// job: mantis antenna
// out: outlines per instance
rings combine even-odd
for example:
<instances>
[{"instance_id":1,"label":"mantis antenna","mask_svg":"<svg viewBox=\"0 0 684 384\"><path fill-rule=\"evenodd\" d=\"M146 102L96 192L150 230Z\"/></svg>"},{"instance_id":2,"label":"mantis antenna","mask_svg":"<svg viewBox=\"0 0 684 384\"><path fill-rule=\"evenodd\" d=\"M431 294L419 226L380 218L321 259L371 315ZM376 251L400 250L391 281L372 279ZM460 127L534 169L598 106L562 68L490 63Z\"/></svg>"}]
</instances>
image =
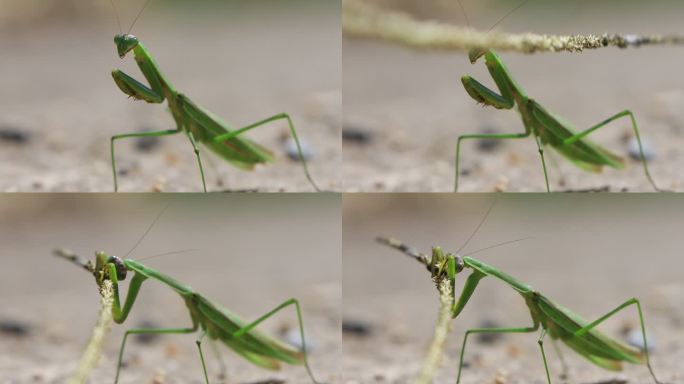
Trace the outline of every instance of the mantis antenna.
<instances>
[{"instance_id":1,"label":"mantis antenna","mask_svg":"<svg viewBox=\"0 0 684 384\"><path fill-rule=\"evenodd\" d=\"M530 0L525 0L512 9L497 21L489 28L488 32L490 32L499 24L509 16L526 4ZM469 29L473 28L470 22L466 11L463 5L461 0L457 0L460 8L463 14L467 25Z\"/></svg>"},{"instance_id":2,"label":"mantis antenna","mask_svg":"<svg viewBox=\"0 0 684 384\"><path fill-rule=\"evenodd\" d=\"M115 13L116 20L120 31L120 34L123 34L122 27L120 20L119 14L115 4L114 0L110 0L110 2Z\"/></svg>"},{"instance_id":3,"label":"mantis antenna","mask_svg":"<svg viewBox=\"0 0 684 384\"><path fill-rule=\"evenodd\" d=\"M502 17L495 23L489 28L488 32L490 32L499 24L505 19L519 9L526 4L529 0L524 0L524 1L510 11Z\"/></svg>"},{"instance_id":4,"label":"mantis antenna","mask_svg":"<svg viewBox=\"0 0 684 384\"><path fill-rule=\"evenodd\" d=\"M503 242L483 248L470 252L462 256L468 256L490 249L522 241L535 238L533 236L529 236L529 237L520 238Z\"/></svg>"},{"instance_id":5,"label":"mantis antenna","mask_svg":"<svg viewBox=\"0 0 684 384\"><path fill-rule=\"evenodd\" d=\"M477 226L473 231L465 242L455 253L458 254L468 244L479 230L486 220L492 210L498 199L498 198L492 202L487 211Z\"/></svg>"},{"instance_id":6,"label":"mantis antenna","mask_svg":"<svg viewBox=\"0 0 684 384\"><path fill-rule=\"evenodd\" d=\"M153 255L143 258L137 260L142 261L143 261L158 257L171 255L174 254L179 254L183 253L199 251L199 249L185 249L183 250L171 251Z\"/></svg>"},{"instance_id":7,"label":"mantis antenna","mask_svg":"<svg viewBox=\"0 0 684 384\"><path fill-rule=\"evenodd\" d=\"M126 254L124 258L129 256L138 246L151 230L170 205L170 203L168 203L162 210L148 227L144 233L133 246Z\"/></svg>"},{"instance_id":8,"label":"mantis antenna","mask_svg":"<svg viewBox=\"0 0 684 384\"><path fill-rule=\"evenodd\" d=\"M127 30L127 34L130 34L134 26L144 11L150 3L153 0L147 0L143 7L141 9L136 16L133 21L128 31Z\"/></svg>"}]
</instances>

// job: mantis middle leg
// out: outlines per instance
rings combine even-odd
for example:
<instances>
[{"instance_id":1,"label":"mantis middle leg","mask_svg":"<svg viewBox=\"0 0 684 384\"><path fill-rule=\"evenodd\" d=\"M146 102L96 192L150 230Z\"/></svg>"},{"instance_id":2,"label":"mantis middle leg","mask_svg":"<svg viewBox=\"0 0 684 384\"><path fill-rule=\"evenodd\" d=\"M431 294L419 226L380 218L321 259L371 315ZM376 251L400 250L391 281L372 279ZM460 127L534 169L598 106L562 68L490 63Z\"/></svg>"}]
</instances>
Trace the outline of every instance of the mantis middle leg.
<instances>
[{"instance_id":1,"label":"mantis middle leg","mask_svg":"<svg viewBox=\"0 0 684 384\"><path fill-rule=\"evenodd\" d=\"M207 192L205 180L204 172L201 160L199 148L192 132L188 130L187 135L193 147L194 152L196 156L201 176L201 178L203 186L203 190L205 193Z\"/></svg>"},{"instance_id":2,"label":"mantis middle leg","mask_svg":"<svg viewBox=\"0 0 684 384\"><path fill-rule=\"evenodd\" d=\"M459 361L459 365L457 377L457 384L460 383L461 371L463 366L464 354L467 340L469 335L473 333L528 333L535 332L539 327L539 323L535 322L533 326L529 327L507 328L478 328L470 329L466 331L462 345Z\"/></svg>"},{"instance_id":3,"label":"mantis middle leg","mask_svg":"<svg viewBox=\"0 0 684 384\"><path fill-rule=\"evenodd\" d=\"M142 132L123 134L112 136L111 139L110 149L111 155L112 166L114 185L114 191L117 192L118 190L118 185L114 146L116 140L123 138L134 137L153 137L173 135L182 132L178 129L174 129L172 130L168 130L148 132Z\"/></svg>"},{"instance_id":4,"label":"mantis middle leg","mask_svg":"<svg viewBox=\"0 0 684 384\"><path fill-rule=\"evenodd\" d=\"M122 364L122 359L123 353L127 339L130 334L184 334L196 332L199 326L195 323L192 327L188 328L159 328L137 329L130 329L125 332L118 356L117 369L115 379L115 384L117 384L119 379L120 371ZM204 361L201 352L201 347L200 349L200 355L205 374L206 384L209 384L208 378L206 378L206 368L204 368Z\"/></svg>"},{"instance_id":5,"label":"mantis middle leg","mask_svg":"<svg viewBox=\"0 0 684 384\"><path fill-rule=\"evenodd\" d=\"M458 138L457 142L455 160L455 182L454 191L458 193L458 185L460 170L460 149L461 141L467 139L520 139L529 137L531 135L531 131L526 131L528 132L517 134L481 134L463 135Z\"/></svg>"},{"instance_id":6,"label":"mantis middle leg","mask_svg":"<svg viewBox=\"0 0 684 384\"><path fill-rule=\"evenodd\" d=\"M499 94L469 76L462 76L462 83L467 93L475 100L485 105L491 106L498 109L511 109L514 105L514 98L511 83L510 76L505 68L499 65L486 66L487 67L501 94ZM455 178L454 191L458 193L458 185L460 170L460 149L461 141L467 139L519 139L529 137L532 132L526 127L525 132L518 134L475 134L463 135L458 138L456 149L455 164Z\"/></svg>"}]
</instances>

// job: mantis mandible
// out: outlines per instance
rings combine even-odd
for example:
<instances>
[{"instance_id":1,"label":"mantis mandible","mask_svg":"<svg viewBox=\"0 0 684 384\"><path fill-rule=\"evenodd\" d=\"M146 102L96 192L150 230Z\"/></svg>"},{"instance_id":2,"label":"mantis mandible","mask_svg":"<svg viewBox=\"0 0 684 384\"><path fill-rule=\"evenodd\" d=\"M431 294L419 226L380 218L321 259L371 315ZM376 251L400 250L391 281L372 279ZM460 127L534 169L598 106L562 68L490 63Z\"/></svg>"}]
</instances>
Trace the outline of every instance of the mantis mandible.
<instances>
[{"instance_id":1,"label":"mantis mandible","mask_svg":"<svg viewBox=\"0 0 684 384\"><path fill-rule=\"evenodd\" d=\"M382 237L377 240L404 253L426 266L435 282L446 280L452 288L455 303L451 309L451 317L456 318L465 307L481 280L486 277L494 277L505 283L522 296L529 309L533 324L527 327L499 328L475 328L466 331L461 348L457 378L457 384L460 382L466 344L469 334L486 333L531 333L542 329L538 340L545 369L547 382L552 383L544 350L544 340L547 335L553 340L560 340L577 353L602 368L614 371L621 371L623 362L635 364L646 364L655 383L660 384L655 375L650 363L643 313L639 299L631 298L597 319L590 322L548 298L528 285L498 269L472 257L449 253L445 254L440 247L433 247L431 258L396 239ZM598 325L620 311L632 305L636 306L639 318L644 344L643 352L610 337L595 329ZM455 290L456 275L469 268L473 271L467 278L459 298Z\"/></svg>"},{"instance_id":2,"label":"mantis mandible","mask_svg":"<svg viewBox=\"0 0 684 384\"><path fill-rule=\"evenodd\" d=\"M550 191L547 169L544 154L544 146L549 145L572 163L585 171L600 173L605 165L619 170L624 167L624 158L586 139L588 135L614 121L621 118L629 118L639 148L639 152L645 175L651 185L656 191L660 191L650 174L636 121L632 112L626 109L580 132L575 132L571 124L553 113L528 96L513 78L498 54L490 49L475 48L469 51L469 60L473 65L483 56L488 70L500 93L499 94L466 74L460 79L467 93L478 103L498 109L511 109L517 105L525 131L517 134L470 134L460 136L457 142L455 160L455 185L454 190L458 191L460 152L461 141L468 139L520 139L534 136L540 156L547 192ZM519 5L516 9L523 5L526 1Z\"/></svg>"},{"instance_id":3,"label":"mantis mandible","mask_svg":"<svg viewBox=\"0 0 684 384\"><path fill-rule=\"evenodd\" d=\"M150 277L168 286L182 298L190 314L192 326L184 328L152 328L130 329L125 332L118 356L117 369L114 384L118 383L124 349L129 334L186 334L201 331L201 335L196 341L203 370L205 383L209 384L201 343L206 335L211 340L219 341L250 362L262 368L273 370L279 370L281 364L304 365L312 383L317 384L309 365L308 360L303 321L300 305L297 299L290 298L252 322L247 322L235 314L211 301L181 282L161 272L132 259L118 257L99 251L95 253L95 264L78 256L71 251L63 250L55 250L54 255L69 260L92 274L100 289L106 280L111 282L114 290L114 300L112 308L112 316L115 323L120 324L126 320L135 302L143 282ZM294 305L297 316L302 349L298 350L282 342L255 329L262 322L284 309ZM119 282L126 279L128 272L135 273L131 279L123 306L119 298ZM163 212L161 212L145 233L128 253L132 252L147 234Z\"/></svg>"},{"instance_id":4,"label":"mantis mandible","mask_svg":"<svg viewBox=\"0 0 684 384\"><path fill-rule=\"evenodd\" d=\"M110 146L114 187L115 192L118 191L118 183L114 145L116 140L124 138L165 136L185 133L190 141L196 156L204 192L207 191L204 172L198 144L202 144L230 164L242 170L252 170L256 165L273 161L274 156L272 151L240 135L250 130L274 121L286 120L297 148L298 155L306 177L315 190L320 191L309 172L301 147L296 130L289 115L285 113L277 114L241 128L235 129L210 112L195 104L190 98L178 92L160 70L154 59L138 38L130 33L135 23L151 0L148 0L136 17L128 32L124 34L122 30L114 38L119 58L124 59L128 53L132 52L136 62L148 83L149 87L120 70L116 69L112 71L113 79L121 91L134 99L156 104L160 104L167 100L168 107L176 125L175 129L147 132L126 133L112 136Z\"/></svg>"}]
</instances>

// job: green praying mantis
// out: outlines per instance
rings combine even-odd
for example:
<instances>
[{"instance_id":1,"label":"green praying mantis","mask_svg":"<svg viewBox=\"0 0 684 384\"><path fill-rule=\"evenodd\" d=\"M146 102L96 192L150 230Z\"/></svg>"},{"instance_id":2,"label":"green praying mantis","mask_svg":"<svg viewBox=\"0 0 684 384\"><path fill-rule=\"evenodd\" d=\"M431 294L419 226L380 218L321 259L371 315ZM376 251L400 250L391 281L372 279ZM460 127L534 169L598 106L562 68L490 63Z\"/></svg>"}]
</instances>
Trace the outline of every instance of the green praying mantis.
<instances>
[{"instance_id":1,"label":"green praying mantis","mask_svg":"<svg viewBox=\"0 0 684 384\"><path fill-rule=\"evenodd\" d=\"M483 56L487 68L498 89L500 94L467 75L461 78L463 86L470 97L485 106L509 110L517 105L525 131L517 134L470 134L460 136L457 141L455 160L455 182L454 189L457 193L460 171L460 153L461 141L469 139L521 139L533 136L537 145L544 175L547 192L550 192L549 182L543 147L549 145L576 166L586 171L600 173L605 166L617 169L624 168L624 158L586 139L588 135L620 118L629 118L638 144L639 152L645 175L651 185L656 191L660 191L650 174L636 120L632 112L626 109L580 132L575 132L571 123L556 115L528 96L514 79L497 53L490 49L475 48L469 51L469 60L473 65ZM528 1L519 4L516 10Z\"/></svg>"},{"instance_id":2,"label":"green praying mantis","mask_svg":"<svg viewBox=\"0 0 684 384\"><path fill-rule=\"evenodd\" d=\"M152 268L132 259L124 259L101 252L96 252L95 265L69 251L56 249L55 255L73 262L91 273L100 288L106 280L111 281L114 291L114 300L112 310L113 320L120 325L126 320L134 304L143 282L150 277L166 285L173 290L183 299L191 317L192 325L186 328L153 328L131 329L126 331L118 354L117 367L114 383L118 383L122 362L123 354L127 339L130 334L186 334L201 331L201 336L196 340L204 376L205 383L210 384L201 344L206 335L211 340L219 341L250 362L264 369L279 370L281 363L293 365L304 365L312 383L317 384L309 365L308 360L303 321L300 305L297 299L293 298L287 300L252 322L246 322L235 314L211 301L181 282ZM296 310L302 346L301 351L254 329L262 322L284 309L293 305ZM119 298L119 281L125 280L128 272L134 272L122 307Z\"/></svg>"},{"instance_id":3,"label":"green praying mantis","mask_svg":"<svg viewBox=\"0 0 684 384\"><path fill-rule=\"evenodd\" d=\"M549 335L558 351L555 340L559 340L566 344L569 348L598 366L608 370L621 371L623 363L646 364L655 384L662 384L656 377L650 362L643 312L638 298L629 299L604 315L593 321L588 321L535 290L529 285L488 264L466 255L460 257L459 252L465 247L479 229L491 210L493 204L478 226L465 243L454 253L446 253L439 247L433 247L431 256L426 255L398 240L392 238L380 237L376 241L396 249L413 258L425 266L438 287L443 283L448 284L453 296L453 305L450 309L450 315L453 320L462 312L481 280L487 276L499 279L521 295L529 309L533 325L526 327L498 328L480 328L470 329L465 332L460 354L457 378L457 384L460 383L467 340L470 334L487 333L532 333L541 330L538 340L548 384L552 383L544 347L544 338ZM637 309L644 346L643 351L629 346L602 333L596 329L598 325L622 310L633 305ZM459 297L455 285L457 275L466 269L473 270L466 280ZM524 239L519 239L484 248L468 254L474 253ZM565 362L561 359L565 371Z\"/></svg>"},{"instance_id":4,"label":"green praying mantis","mask_svg":"<svg viewBox=\"0 0 684 384\"><path fill-rule=\"evenodd\" d=\"M118 184L115 151L115 141L124 138L165 136L186 133L195 153L200 173L203 190L207 191L205 177L198 144L202 144L214 153L232 165L243 170L252 170L256 165L273 161L274 155L270 150L248 139L241 136L245 132L272 122L282 120L286 121L297 148L298 155L306 177L316 191L320 190L310 175L296 130L289 115L285 113L280 113L241 128L235 129L215 115L197 105L189 98L175 89L168 79L164 76L150 53L135 35L130 34L133 26L151 0L148 0L134 20L128 32L124 34L122 30L114 38L118 54L122 60L131 51L138 66L148 83L149 87L120 70L116 69L112 71L113 79L121 91L134 99L154 104L161 104L166 100L171 114L176 124L176 128L167 130L119 134L111 137L110 149L115 193L118 189ZM112 0L112 6L116 9Z\"/></svg>"}]
</instances>

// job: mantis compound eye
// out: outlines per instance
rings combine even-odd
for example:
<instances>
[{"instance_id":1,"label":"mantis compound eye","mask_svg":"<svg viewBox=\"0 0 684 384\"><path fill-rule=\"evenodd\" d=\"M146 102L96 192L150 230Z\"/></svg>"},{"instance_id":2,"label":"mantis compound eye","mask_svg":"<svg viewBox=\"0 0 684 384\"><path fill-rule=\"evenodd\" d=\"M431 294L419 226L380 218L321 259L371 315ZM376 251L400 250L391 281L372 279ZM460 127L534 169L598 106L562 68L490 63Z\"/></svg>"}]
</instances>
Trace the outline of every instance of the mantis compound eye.
<instances>
[{"instance_id":1,"label":"mantis compound eye","mask_svg":"<svg viewBox=\"0 0 684 384\"><path fill-rule=\"evenodd\" d=\"M117 271L117 279L120 280L125 280L127 274L127 270L122 260L119 258L115 256L111 256L110 260L108 261L114 263Z\"/></svg>"},{"instance_id":2,"label":"mantis compound eye","mask_svg":"<svg viewBox=\"0 0 684 384\"><path fill-rule=\"evenodd\" d=\"M464 268L464 263L463 259L459 256L456 256L455 260L456 264L456 271L457 273L461 272Z\"/></svg>"}]
</instances>

